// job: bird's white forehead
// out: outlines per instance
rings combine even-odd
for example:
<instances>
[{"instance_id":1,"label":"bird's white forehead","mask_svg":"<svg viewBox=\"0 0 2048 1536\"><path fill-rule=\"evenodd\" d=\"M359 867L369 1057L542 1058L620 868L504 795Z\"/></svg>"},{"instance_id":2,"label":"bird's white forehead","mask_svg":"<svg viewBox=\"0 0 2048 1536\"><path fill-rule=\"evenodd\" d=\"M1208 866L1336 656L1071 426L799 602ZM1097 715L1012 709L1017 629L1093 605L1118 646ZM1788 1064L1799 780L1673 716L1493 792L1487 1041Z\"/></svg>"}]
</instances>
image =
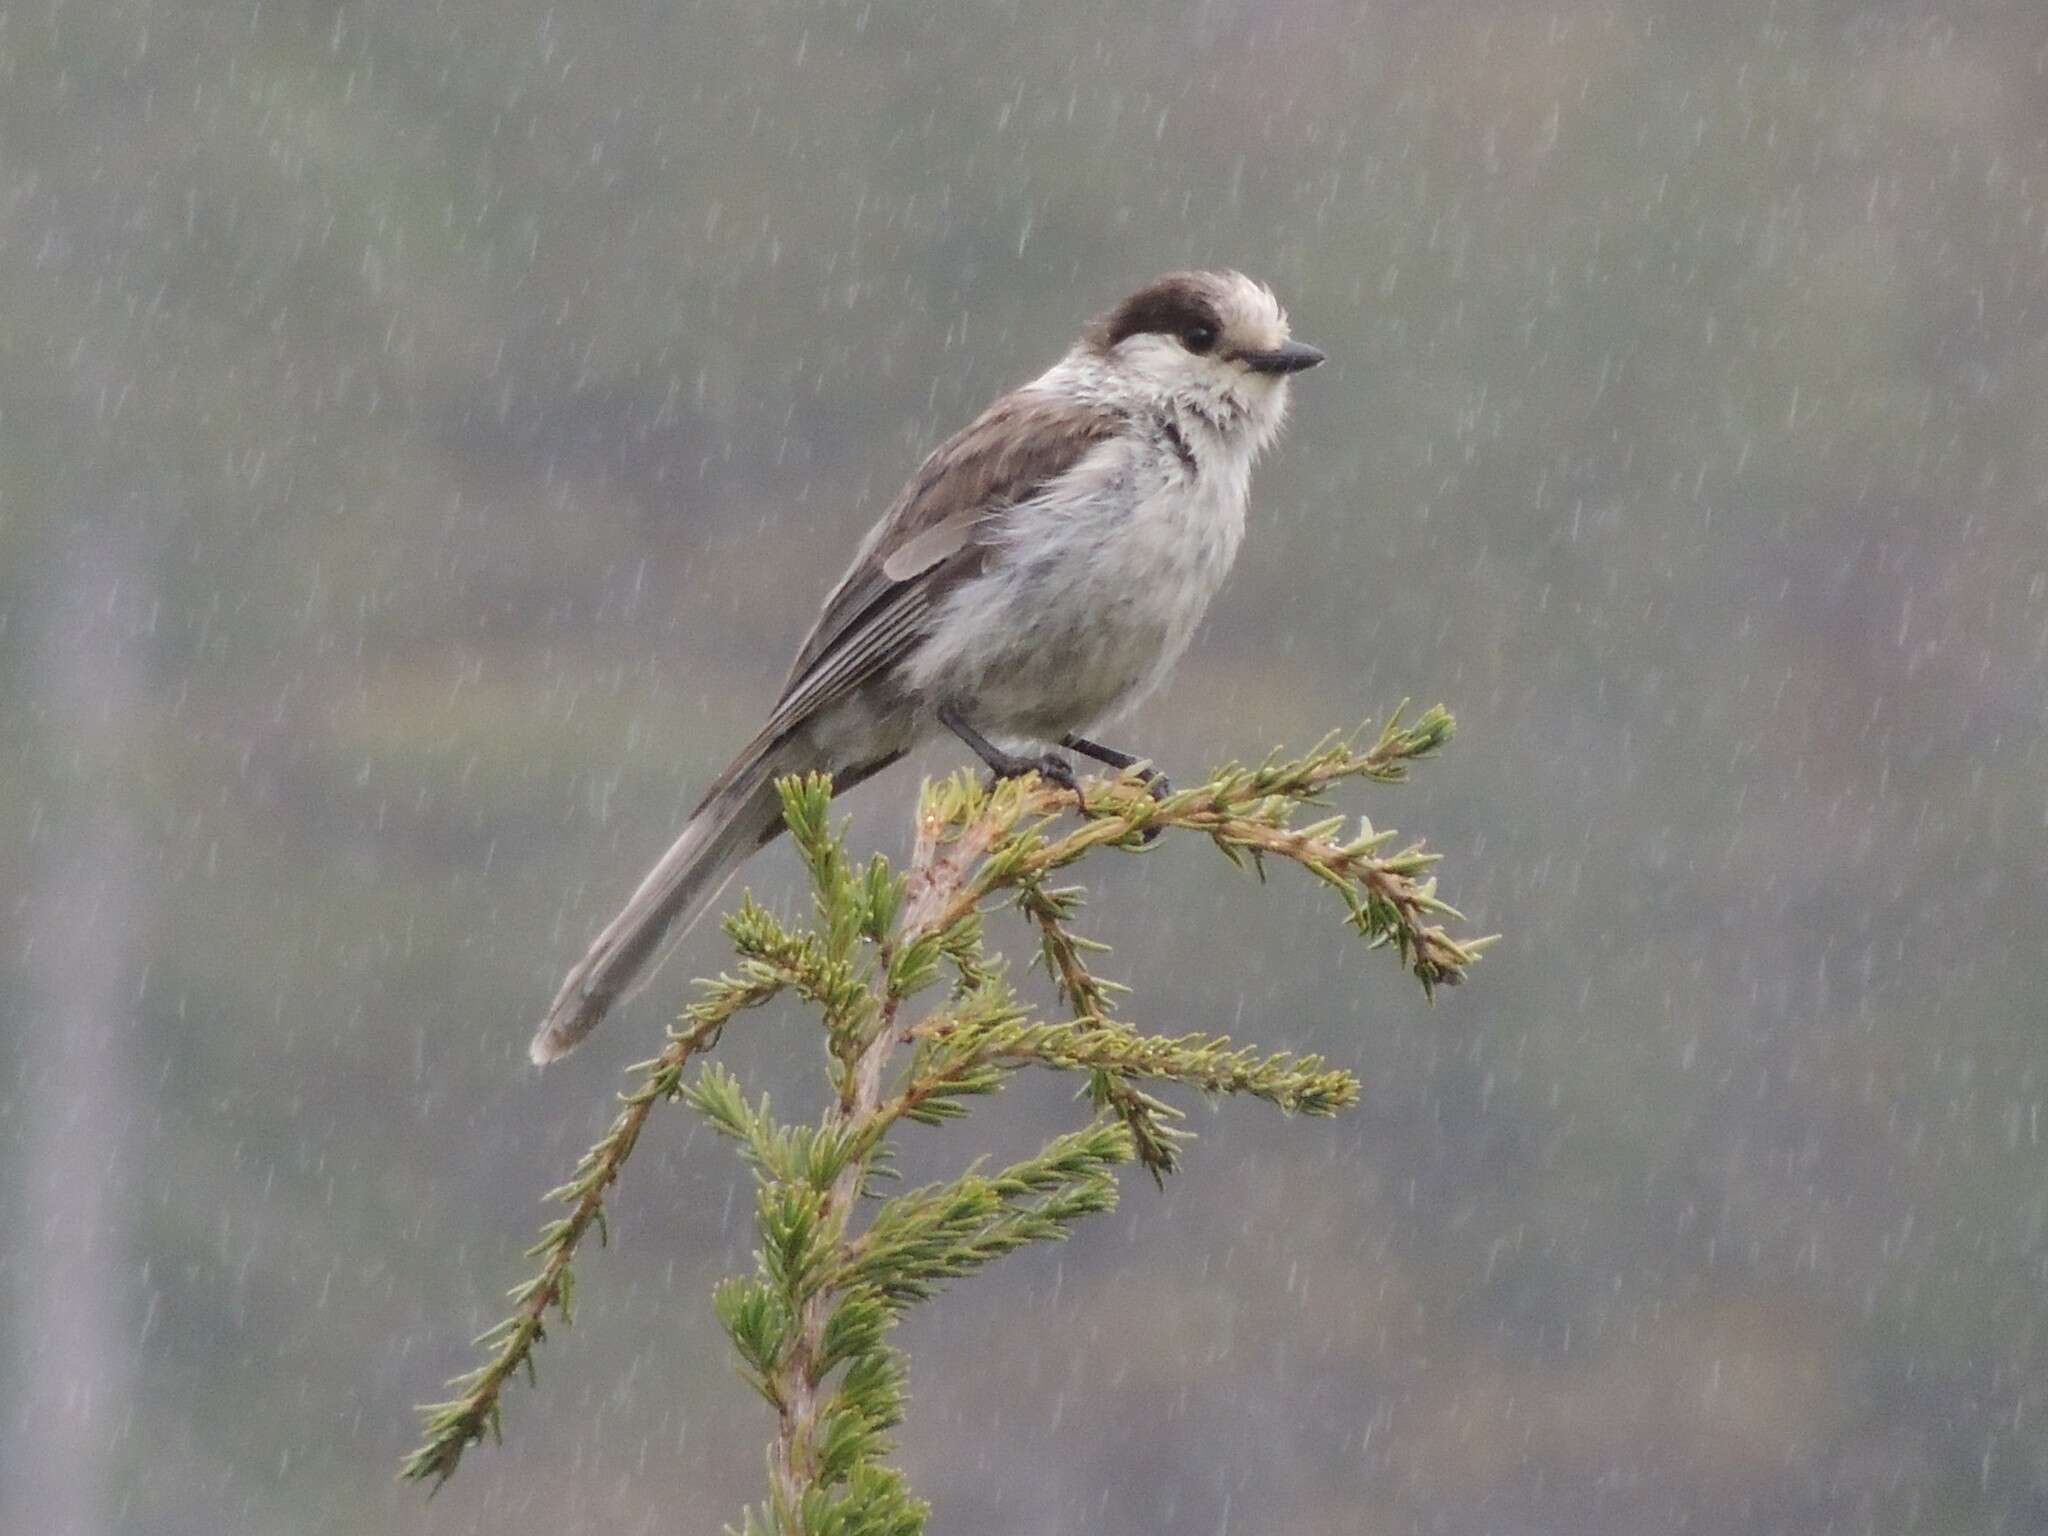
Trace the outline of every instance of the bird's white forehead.
<instances>
[{"instance_id":1,"label":"bird's white forehead","mask_svg":"<svg viewBox=\"0 0 2048 1536\"><path fill-rule=\"evenodd\" d=\"M1285 312L1270 288L1240 272L1226 271L1206 275L1213 281L1214 302L1226 335L1236 344L1264 350L1277 347L1288 339L1289 329Z\"/></svg>"}]
</instances>

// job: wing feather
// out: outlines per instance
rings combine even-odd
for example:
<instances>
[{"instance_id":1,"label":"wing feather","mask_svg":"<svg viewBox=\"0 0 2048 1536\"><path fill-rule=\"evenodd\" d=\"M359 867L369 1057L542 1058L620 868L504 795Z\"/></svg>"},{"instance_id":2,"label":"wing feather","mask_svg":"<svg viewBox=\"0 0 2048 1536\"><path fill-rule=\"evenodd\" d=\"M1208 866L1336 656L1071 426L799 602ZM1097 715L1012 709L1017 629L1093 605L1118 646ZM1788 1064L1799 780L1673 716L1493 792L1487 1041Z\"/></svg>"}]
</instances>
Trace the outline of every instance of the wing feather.
<instances>
[{"instance_id":1,"label":"wing feather","mask_svg":"<svg viewBox=\"0 0 2048 1536\"><path fill-rule=\"evenodd\" d=\"M980 569L990 533L1003 511L1041 493L1123 425L1124 414L1106 406L1083 405L1028 386L997 401L980 418L928 456L907 487L864 542L852 567L833 590L798 654L777 704L775 718L785 729L900 661L921 632L923 621L946 591Z\"/></svg>"},{"instance_id":2,"label":"wing feather","mask_svg":"<svg viewBox=\"0 0 2048 1536\"><path fill-rule=\"evenodd\" d=\"M776 707L770 729L783 730L843 697L907 652L921 631L924 618L932 606L933 592L929 582L911 582L871 612L865 621L848 632L844 643L821 658L818 666L795 683Z\"/></svg>"}]
</instances>

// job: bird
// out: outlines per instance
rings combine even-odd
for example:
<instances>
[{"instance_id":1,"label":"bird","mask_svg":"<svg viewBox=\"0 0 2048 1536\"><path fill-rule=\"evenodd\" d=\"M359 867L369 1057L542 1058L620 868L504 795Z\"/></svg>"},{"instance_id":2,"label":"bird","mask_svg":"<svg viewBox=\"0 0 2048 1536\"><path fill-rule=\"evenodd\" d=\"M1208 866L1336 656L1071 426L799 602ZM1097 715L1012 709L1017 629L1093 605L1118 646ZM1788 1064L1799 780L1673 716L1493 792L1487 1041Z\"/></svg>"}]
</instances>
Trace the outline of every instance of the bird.
<instances>
[{"instance_id":1,"label":"bird","mask_svg":"<svg viewBox=\"0 0 2048 1536\"><path fill-rule=\"evenodd\" d=\"M1152 280L1091 321L1053 367L1003 396L928 455L861 544L800 647L766 723L711 785L667 851L566 976L529 1049L539 1066L570 1052L622 998L635 991L746 860L783 830L778 777L826 770L837 794L873 777L921 744L950 732L999 778L1034 773L1071 790L1076 779L1060 748L1121 770L1145 764L1094 735L1161 684L1185 649L1243 542L1250 470L1284 427L1293 376L1326 361L1323 351L1292 338L1287 315L1269 287L1236 271L1176 271Z\"/></svg>"}]
</instances>

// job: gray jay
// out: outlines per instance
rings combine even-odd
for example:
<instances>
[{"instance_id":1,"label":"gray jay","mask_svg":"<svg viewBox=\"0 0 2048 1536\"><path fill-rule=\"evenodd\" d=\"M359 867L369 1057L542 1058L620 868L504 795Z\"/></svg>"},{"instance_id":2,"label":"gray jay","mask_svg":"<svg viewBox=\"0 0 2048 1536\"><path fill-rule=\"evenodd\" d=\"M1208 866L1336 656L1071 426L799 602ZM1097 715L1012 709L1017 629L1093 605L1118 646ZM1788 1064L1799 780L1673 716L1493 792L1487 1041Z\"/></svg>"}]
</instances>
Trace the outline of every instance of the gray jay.
<instances>
[{"instance_id":1,"label":"gray jay","mask_svg":"<svg viewBox=\"0 0 2048 1536\"><path fill-rule=\"evenodd\" d=\"M529 1050L540 1065L571 1051L719 892L743 861L782 830L777 776L824 769L842 791L877 773L941 730L959 737L998 777L1034 772L1071 789L1073 773L1054 745L1123 769L1137 760L1088 736L1159 685L1183 651L1242 542L1250 468L1284 424L1291 375L1324 362L1323 352L1291 339L1285 314L1268 288L1236 272L1181 272L1158 278L1097 319L1052 369L1003 397L930 455L865 539L804 641L767 723L707 791L674 843L566 977Z\"/></svg>"}]
</instances>

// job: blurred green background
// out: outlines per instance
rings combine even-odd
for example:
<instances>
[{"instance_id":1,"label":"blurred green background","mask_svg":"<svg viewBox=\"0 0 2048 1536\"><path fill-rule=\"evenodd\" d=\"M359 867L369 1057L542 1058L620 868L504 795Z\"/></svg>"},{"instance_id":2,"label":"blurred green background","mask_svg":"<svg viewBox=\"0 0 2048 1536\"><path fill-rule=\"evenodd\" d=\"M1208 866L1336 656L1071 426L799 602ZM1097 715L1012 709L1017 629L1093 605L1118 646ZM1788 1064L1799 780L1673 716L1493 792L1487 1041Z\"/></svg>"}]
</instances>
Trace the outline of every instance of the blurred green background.
<instances>
[{"instance_id":1,"label":"blurred green background","mask_svg":"<svg viewBox=\"0 0 2048 1536\"><path fill-rule=\"evenodd\" d=\"M767 1416L732 1376L707 1290L747 1259L749 1202L732 1157L678 1109L656 1117L541 1379L432 1505L391 1479L414 1422L498 1311L552 1185L606 1122L609 1096L720 949L709 929L581 1054L539 1078L523 1048L552 987L764 709L821 593L924 449L1056 355L1087 316L1164 267L1237 264L1271 282L1333 364L1302 382L1291 435L1256 478L1252 540L1179 681L1118 733L1184 778L1416 698L1453 707L1461 736L1413 785L1344 799L1445 852L1444 891L1504 943L1433 1010L1297 879L1259 890L1192 843L1098 866L1091 915L1142 1022L1322 1051L1365 1078L1366 1105L1335 1125L1195 1107L1202 1140L1164 1195L1133 1176L1118 1214L954 1291L906 1329L915 1393L900 1458L947 1532L2041 1531L2048 1520L2048 201L2048 19L2037 4L1699 0L1009 5L61 0L0 7L0 1520L7 1532L711 1532L759 1492ZM916 1133L913 1173L1074 1122L1063 1087L1023 1082L971 1130ZM752 1017L725 1050L785 1107L817 1102L816 1032L787 1011ZM902 852L917 773L905 766L851 797L858 844ZM798 888L781 849L746 878L785 904Z\"/></svg>"}]
</instances>

